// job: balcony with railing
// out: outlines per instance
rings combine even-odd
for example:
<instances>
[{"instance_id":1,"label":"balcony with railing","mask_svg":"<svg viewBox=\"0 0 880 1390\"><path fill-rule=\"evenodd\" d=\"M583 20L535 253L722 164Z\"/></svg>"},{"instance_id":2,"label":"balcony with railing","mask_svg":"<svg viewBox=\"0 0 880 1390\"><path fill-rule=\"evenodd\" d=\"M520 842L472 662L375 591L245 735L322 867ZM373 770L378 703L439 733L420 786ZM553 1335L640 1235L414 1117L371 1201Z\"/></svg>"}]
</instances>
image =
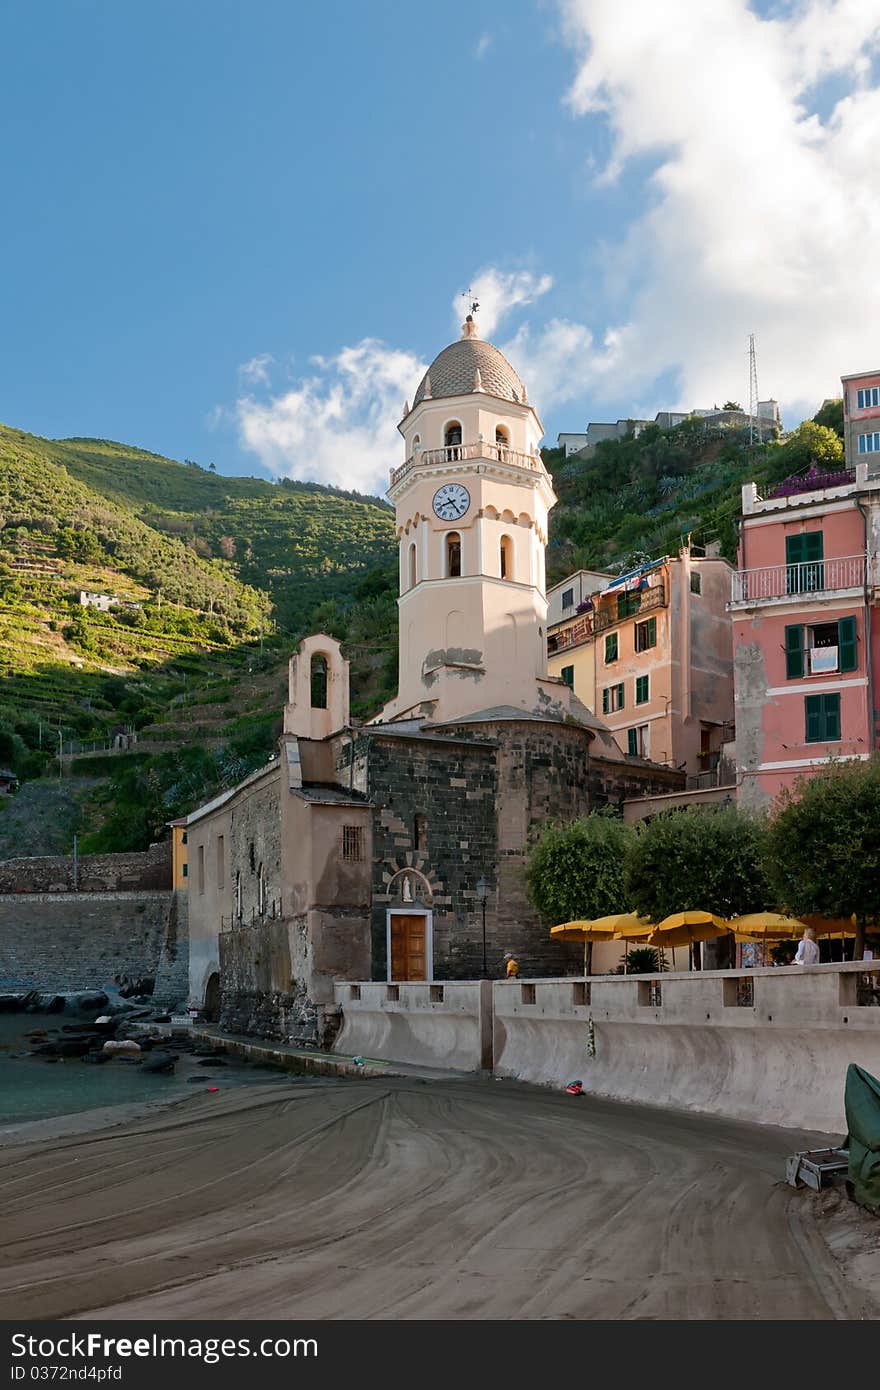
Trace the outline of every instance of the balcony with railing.
<instances>
[{"instance_id":1,"label":"balcony with railing","mask_svg":"<svg viewBox=\"0 0 880 1390\"><path fill-rule=\"evenodd\" d=\"M852 590L860 590L864 586L866 557L864 553L853 556L791 564L785 564L741 570L733 574L730 607L746 607L758 604L788 601L799 596L806 598L819 597Z\"/></svg>"},{"instance_id":2,"label":"balcony with railing","mask_svg":"<svg viewBox=\"0 0 880 1390\"><path fill-rule=\"evenodd\" d=\"M638 591L622 591L603 596L603 600L593 615L593 633L599 633L631 618L637 619L666 605L666 594L665 585L662 581ZM624 605L619 603L618 599L625 599Z\"/></svg>"},{"instance_id":3,"label":"balcony with railing","mask_svg":"<svg viewBox=\"0 0 880 1390\"><path fill-rule=\"evenodd\" d=\"M546 472L540 454L531 454L513 449L502 443L486 441L478 441L473 443L451 444L445 447L418 451L412 455L399 467L390 471L390 482L393 487L417 466L441 466L445 464L486 460L536 472Z\"/></svg>"},{"instance_id":4,"label":"balcony with railing","mask_svg":"<svg viewBox=\"0 0 880 1390\"><path fill-rule=\"evenodd\" d=\"M593 633L593 615L588 613L570 622L567 627L558 629L548 634L548 655L552 655L577 646L589 640Z\"/></svg>"}]
</instances>

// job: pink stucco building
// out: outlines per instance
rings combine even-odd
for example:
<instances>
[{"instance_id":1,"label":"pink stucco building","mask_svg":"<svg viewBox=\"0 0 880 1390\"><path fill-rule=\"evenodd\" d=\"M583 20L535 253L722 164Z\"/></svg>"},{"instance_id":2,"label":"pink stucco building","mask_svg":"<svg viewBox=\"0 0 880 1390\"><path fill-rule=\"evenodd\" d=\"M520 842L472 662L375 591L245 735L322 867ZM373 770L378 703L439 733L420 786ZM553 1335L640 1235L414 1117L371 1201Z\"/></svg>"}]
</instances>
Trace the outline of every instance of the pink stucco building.
<instances>
[{"instance_id":1,"label":"pink stucco building","mask_svg":"<svg viewBox=\"0 0 880 1390\"><path fill-rule=\"evenodd\" d=\"M766 806L785 787L833 758L866 758L877 745L877 691L880 686L880 631L878 627L878 549L880 545L880 452L877 457L857 456L855 467L829 474L815 471L783 485L764 500L753 483L744 487L739 557L729 605L733 623L738 793L742 805Z\"/></svg>"}]
</instances>

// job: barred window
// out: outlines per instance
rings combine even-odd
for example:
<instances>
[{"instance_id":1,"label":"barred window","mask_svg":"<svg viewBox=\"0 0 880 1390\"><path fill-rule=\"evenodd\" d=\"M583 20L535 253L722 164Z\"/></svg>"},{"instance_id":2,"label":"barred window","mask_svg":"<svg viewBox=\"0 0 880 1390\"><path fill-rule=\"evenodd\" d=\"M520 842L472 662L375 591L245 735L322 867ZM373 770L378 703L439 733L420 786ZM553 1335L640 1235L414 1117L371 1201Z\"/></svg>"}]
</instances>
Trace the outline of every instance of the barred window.
<instances>
[{"instance_id":1,"label":"barred window","mask_svg":"<svg viewBox=\"0 0 880 1390\"><path fill-rule=\"evenodd\" d=\"M343 825L342 856L344 862L361 862L364 857L364 831L362 826Z\"/></svg>"}]
</instances>

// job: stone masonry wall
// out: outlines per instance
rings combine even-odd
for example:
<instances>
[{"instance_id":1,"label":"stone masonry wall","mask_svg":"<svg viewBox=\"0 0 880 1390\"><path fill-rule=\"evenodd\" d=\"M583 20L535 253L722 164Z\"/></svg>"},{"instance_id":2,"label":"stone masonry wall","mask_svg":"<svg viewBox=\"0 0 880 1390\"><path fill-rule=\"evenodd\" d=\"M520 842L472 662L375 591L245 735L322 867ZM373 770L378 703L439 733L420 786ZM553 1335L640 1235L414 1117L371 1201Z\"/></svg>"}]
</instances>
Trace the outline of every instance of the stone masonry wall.
<instances>
[{"instance_id":1,"label":"stone masonry wall","mask_svg":"<svg viewBox=\"0 0 880 1390\"><path fill-rule=\"evenodd\" d=\"M173 897L171 892L0 895L0 984L6 988L24 986L48 991L98 987L124 975L130 978L156 977L167 933Z\"/></svg>"},{"instance_id":2,"label":"stone masonry wall","mask_svg":"<svg viewBox=\"0 0 880 1390\"><path fill-rule=\"evenodd\" d=\"M373 978L386 978L386 913L388 906L401 906L399 872L409 866L424 875L429 884L433 919L435 976L439 979L472 978L480 974L482 955L482 932L476 885L482 874L492 885L487 914L487 939L494 928L494 870L497 846L495 803L498 790L494 743L377 736L369 739L368 788L375 805L373 832L374 887L372 916ZM416 817L424 817L425 834L424 849L416 844Z\"/></svg>"},{"instance_id":3,"label":"stone masonry wall","mask_svg":"<svg viewBox=\"0 0 880 1390\"><path fill-rule=\"evenodd\" d=\"M150 891L170 890L172 883L172 848L170 841L155 845L145 852L78 856L77 891L83 893ZM74 890L73 855L65 856L16 858L0 861L0 894L69 892Z\"/></svg>"}]
</instances>

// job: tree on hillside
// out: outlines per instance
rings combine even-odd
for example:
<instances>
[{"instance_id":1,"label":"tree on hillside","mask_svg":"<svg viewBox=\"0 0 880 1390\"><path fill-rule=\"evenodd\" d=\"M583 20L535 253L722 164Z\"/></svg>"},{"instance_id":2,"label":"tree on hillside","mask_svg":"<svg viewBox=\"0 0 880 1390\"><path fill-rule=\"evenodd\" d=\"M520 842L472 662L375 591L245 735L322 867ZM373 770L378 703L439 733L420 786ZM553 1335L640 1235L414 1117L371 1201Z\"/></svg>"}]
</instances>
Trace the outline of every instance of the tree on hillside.
<instances>
[{"instance_id":1,"label":"tree on hillside","mask_svg":"<svg viewBox=\"0 0 880 1390\"><path fill-rule=\"evenodd\" d=\"M742 411L742 406L740 402L731 400L728 400L723 404L722 409L726 411Z\"/></svg>"},{"instance_id":2,"label":"tree on hillside","mask_svg":"<svg viewBox=\"0 0 880 1390\"><path fill-rule=\"evenodd\" d=\"M843 410L843 399L831 399L826 401L813 418L813 423L832 429L842 440L844 435Z\"/></svg>"},{"instance_id":3,"label":"tree on hillside","mask_svg":"<svg viewBox=\"0 0 880 1390\"><path fill-rule=\"evenodd\" d=\"M653 818L637 826L628 856L625 879L627 900L639 914L657 922L678 911L702 910L727 918L769 907L772 893L764 871L764 828L762 820L734 808L723 810L692 808Z\"/></svg>"},{"instance_id":4,"label":"tree on hillside","mask_svg":"<svg viewBox=\"0 0 880 1390\"><path fill-rule=\"evenodd\" d=\"M784 455L787 472L792 473L813 463L818 464L830 469L841 466L843 461L843 445L841 437L832 428L810 421L803 421L782 448Z\"/></svg>"},{"instance_id":5,"label":"tree on hillside","mask_svg":"<svg viewBox=\"0 0 880 1390\"><path fill-rule=\"evenodd\" d=\"M529 851L526 871L529 894L542 920L548 927L568 921L590 919L628 909L624 891L624 869L628 845L632 838L632 831L622 820L606 812L597 812L567 824L547 827Z\"/></svg>"},{"instance_id":6,"label":"tree on hillside","mask_svg":"<svg viewBox=\"0 0 880 1390\"><path fill-rule=\"evenodd\" d=\"M816 913L831 917L856 917L855 958L860 959L864 950L866 926L880 920L880 756L830 764L811 777L798 779L793 789L783 792L767 832L767 869L781 900L792 913Z\"/></svg>"}]
</instances>

